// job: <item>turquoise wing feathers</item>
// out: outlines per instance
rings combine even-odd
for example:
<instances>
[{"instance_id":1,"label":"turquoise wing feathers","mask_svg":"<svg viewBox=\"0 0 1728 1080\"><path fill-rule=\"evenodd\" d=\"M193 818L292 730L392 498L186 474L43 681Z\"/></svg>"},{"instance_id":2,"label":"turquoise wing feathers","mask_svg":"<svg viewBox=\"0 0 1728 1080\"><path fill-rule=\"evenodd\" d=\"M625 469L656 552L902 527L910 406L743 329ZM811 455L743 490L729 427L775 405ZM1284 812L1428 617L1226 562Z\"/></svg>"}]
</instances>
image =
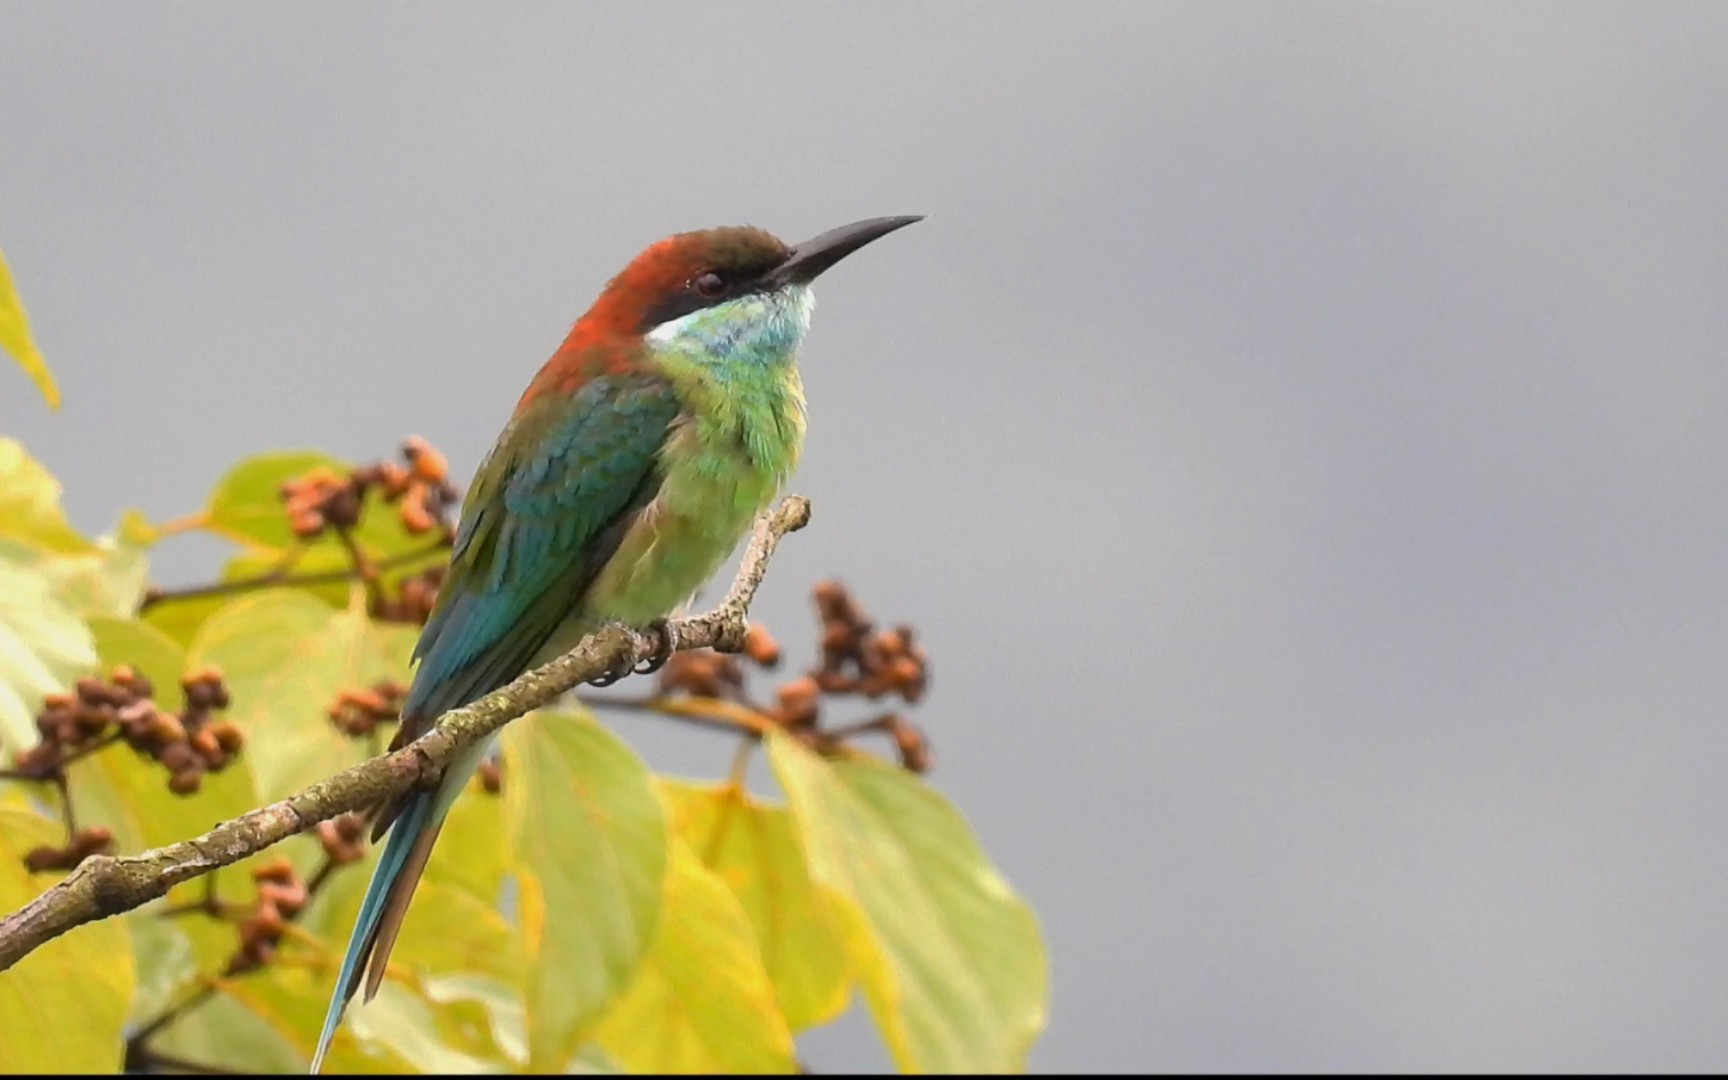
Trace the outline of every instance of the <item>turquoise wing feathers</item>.
<instances>
[{"instance_id":1,"label":"turquoise wing feathers","mask_svg":"<svg viewBox=\"0 0 1728 1080\"><path fill-rule=\"evenodd\" d=\"M404 711L417 727L513 678L579 602L583 589L605 565L637 512L651 500L659 484L657 458L680 407L668 383L646 374L597 378L571 397L544 397L530 404L508 427L475 482L464 510L448 576L415 652L419 665ZM404 728L406 742L423 732Z\"/></svg>"}]
</instances>

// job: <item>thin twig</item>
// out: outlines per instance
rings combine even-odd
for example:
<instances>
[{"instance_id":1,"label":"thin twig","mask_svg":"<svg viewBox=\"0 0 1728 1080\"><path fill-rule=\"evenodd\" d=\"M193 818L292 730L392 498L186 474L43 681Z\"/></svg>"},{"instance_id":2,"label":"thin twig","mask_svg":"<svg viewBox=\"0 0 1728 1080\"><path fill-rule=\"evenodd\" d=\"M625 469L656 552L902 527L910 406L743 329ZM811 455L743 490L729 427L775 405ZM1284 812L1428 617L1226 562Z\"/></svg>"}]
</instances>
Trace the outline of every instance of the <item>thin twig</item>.
<instances>
[{"instance_id":1,"label":"thin twig","mask_svg":"<svg viewBox=\"0 0 1728 1080\"><path fill-rule=\"evenodd\" d=\"M376 611L382 609L384 598L381 574L360 548L348 526L337 526L333 529L349 559L353 574L362 581L366 590L369 610Z\"/></svg>"},{"instance_id":2,"label":"thin twig","mask_svg":"<svg viewBox=\"0 0 1728 1080\"><path fill-rule=\"evenodd\" d=\"M22 781L63 782L65 767L93 754L124 738L123 732L113 732L93 742L84 746L49 764L39 768L20 768L0 769L0 779Z\"/></svg>"},{"instance_id":3,"label":"thin twig","mask_svg":"<svg viewBox=\"0 0 1728 1080\"><path fill-rule=\"evenodd\" d=\"M160 1070L167 1070L196 1075L233 1075L232 1069L200 1063L150 1049L140 1047L133 1056L130 1052L126 1061L126 1072L150 1072Z\"/></svg>"},{"instance_id":4,"label":"thin twig","mask_svg":"<svg viewBox=\"0 0 1728 1080\"><path fill-rule=\"evenodd\" d=\"M175 1020L216 994L216 984L207 981L196 990L176 1004L166 1009L127 1039L127 1046L129 1054L135 1047L142 1050L146 1041Z\"/></svg>"},{"instance_id":5,"label":"thin twig","mask_svg":"<svg viewBox=\"0 0 1728 1080\"><path fill-rule=\"evenodd\" d=\"M44 943L81 924L128 911L167 893L173 886L238 861L339 814L371 807L416 785L432 782L456 753L527 712L549 704L576 686L671 650L712 647L725 652L743 648L748 609L780 538L808 523L809 502L792 495L758 523L731 590L716 609L669 622L664 634L611 626L590 633L568 653L468 705L442 715L433 730L403 749L347 769L283 800L222 823L204 835L132 856L92 856L56 885L0 921L0 971L4 971Z\"/></svg>"},{"instance_id":6,"label":"thin twig","mask_svg":"<svg viewBox=\"0 0 1728 1080\"><path fill-rule=\"evenodd\" d=\"M343 569L295 574L288 573L304 554L306 548L302 545L290 551L281 564L269 571L249 578L170 590L154 590L147 593L140 604L140 611L168 602L237 594L273 586L294 587L336 583L355 579L360 573L352 566ZM441 538L437 542L381 560L371 569L381 572L407 565L447 548L448 542Z\"/></svg>"},{"instance_id":7,"label":"thin twig","mask_svg":"<svg viewBox=\"0 0 1728 1080\"><path fill-rule=\"evenodd\" d=\"M711 729L733 732L741 731L757 737L763 737L777 725L748 706L717 698L655 696L640 698L582 696L578 699L591 708L613 708L621 711L648 712Z\"/></svg>"}]
</instances>

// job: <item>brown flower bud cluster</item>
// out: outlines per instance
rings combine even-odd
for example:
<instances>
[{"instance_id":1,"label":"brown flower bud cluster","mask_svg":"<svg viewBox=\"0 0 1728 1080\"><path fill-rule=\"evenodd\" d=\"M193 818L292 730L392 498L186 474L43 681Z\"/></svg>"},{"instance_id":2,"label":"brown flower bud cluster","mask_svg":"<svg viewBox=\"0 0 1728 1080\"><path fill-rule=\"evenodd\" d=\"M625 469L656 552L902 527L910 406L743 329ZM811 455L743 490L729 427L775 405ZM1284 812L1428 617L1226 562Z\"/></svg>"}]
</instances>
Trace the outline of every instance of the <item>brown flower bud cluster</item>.
<instances>
[{"instance_id":1,"label":"brown flower bud cluster","mask_svg":"<svg viewBox=\"0 0 1728 1080\"><path fill-rule=\"evenodd\" d=\"M683 694L745 702L745 666L736 655L723 654L710 649L675 652L662 667L659 678L660 693L665 694ZM766 627L751 623L740 655L759 667L769 669L778 665L781 658L780 647Z\"/></svg>"},{"instance_id":2,"label":"brown flower bud cluster","mask_svg":"<svg viewBox=\"0 0 1728 1080\"><path fill-rule=\"evenodd\" d=\"M373 605L372 616L382 620L419 625L424 625L430 617L447 569L443 564L403 579L396 597L382 597Z\"/></svg>"},{"instance_id":3,"label":"brown flower bud cluster","mask_svg":"<svg viewBox=\"0 0 1728 1080\"><path fill-rule=\"evenodd\" d=\"M403 463L385 461L353 470L345 475L327 467L318 467L284 484L281 490L292 530L300 539L313 539L328 529L352 529L359 523L366 492L377 487L385 501L395 506L405 529L416 536L439 529L451 534L450 516L458 504L458 493L450 481L446 457L417 435L406 439L401 448Z\"/></svg>"},{"instance_id":4,"label":"brown flower bud cluster","mask_svg":"<svg viewBox=\"0 0 1728 1080\"><path fill-rule=\"evenodd\" d=\"M821 625L821 663L811 675L825 694L857 693L874 700L893 693L909 704L915 704L923 698L928 686L928 657L916 641L913 627L906 625L879 631L843 584L831 580L818 583L812 591Z\"/></svg>"},{"instance_id":5,"label":"brown flower bud cluster","mask_svg":"<svg viewBox=\"0 0 1728 1080\"><path fill-rule=\"evenodd\" d=\"M326 713L333 724L344 735L358 738L372 735L379 724L399 721L402 705L409 688L394 680L386 680L367 688L343 689Z\"/></svg>"},{"instance_id":6,"label":"brown flower bud cluster","mask_svg":"<svg viewBox=\"0 0 1728 1080\"><path fill-rule=\"evenodd\" d=\"M168 788L185 796L199 790L204 773L225 770L243 749L245 740L238 726L215 715L231 703L220 672L212 669L190 674L181 680L184 708L177 713L164 711L154 699L154 684L131 667L121 665L105 680L91 677L78 680L72 693L49 694L36 721L41 741L16 756L16 767L23 774L44 778L55 777L69 760L114 741L123 741L140 754L155 759L170 773Z\"/></svg>"},{"instance_id":7,"label":"brown flower bud cluster","mask_svg":"<svg viewBox=\"0 0 1728 1080\"><path fill-rule=\"evenodd\" d=\"M50 871L70 871L91 855L111 853L115 839L109 829L97 825L76 831L65 847L40 846L28 852L23 860L29 873L38 873Z\"/></svg>"},{"instance_id":8,"label":"brown flower bud cluster","mask_svg":"<svg viewBox=\"0 0 1728 1080\"><path fill-rule=\"evenodd\" d=\"M227 964L226 974L233 975L253 970L269 962L274 956L289 923L305 906L309 899L309 891L288 859L283 858L256 869L252 875L258 886L258 899L254 911L240 922L240 947Z\"/></svg>"},{"instance_id":9,"label":"brown flower bud cluster","mask_svg":"<svg viewBox=\"0 0 1728 1080\"><path fill-rule=\"evenodd\" d=\"M889 736L904 768L921 773L932 767L933 753L925 735L901 714L891 712L867 721L824 730L821 724L824 698L856 694L873 700L895 695L908 705L920 702L928 690L929 662L910 625L879 630L846 588L838 582L826 581L814 587L813 596L822 634L818 665L776 687L772 704L753 703L746 685L747 668L739 657L703 649L673 654L660 672L659 691L662 695L716 698L743 704L777 726L795 732L816 749L835 749L851 736L873 731ZM752 623L741 655L761 668L772 668L782 659L780 647L764 627Z\"/></svg>"},{"instance_id":10,"label":"brown flower bud cluster","mask_svg":"<svg viewBox=\"0 0 1728 1080\"><path fill-rule=\"evenodd\" d=\"M346 865L360 860L365 854L366 819L363 814L349 812L317 824L316 833L326 855L333 865Z\"/></svg>"},{"instance_id":11,"label":"brown flower bud cluster","mask_svg":"<svg viewBox=\"0 0 1728 1080\"><path fill-rule=\"evenodd\" d=\"M745 678L743 666L735 656L718 653L710 649L675 652L667 659L658 676L659 692L663 695L684 695L732 700L742 700Z\"/></svg>"},{"instance_id":12,"label":"brown flower bud cluster","mask_svg":"<svg viewBox=\"0 0 1728 1080\"><path fill-rule=\"evenodd\" d=\"M281 490L291 529L298 538L309 539L319 536L328 528L350 529L357 525L360 517L364 490L353 473L346 476L329 467L319 466L283 484Z\"/></svg>"}]
</instances>

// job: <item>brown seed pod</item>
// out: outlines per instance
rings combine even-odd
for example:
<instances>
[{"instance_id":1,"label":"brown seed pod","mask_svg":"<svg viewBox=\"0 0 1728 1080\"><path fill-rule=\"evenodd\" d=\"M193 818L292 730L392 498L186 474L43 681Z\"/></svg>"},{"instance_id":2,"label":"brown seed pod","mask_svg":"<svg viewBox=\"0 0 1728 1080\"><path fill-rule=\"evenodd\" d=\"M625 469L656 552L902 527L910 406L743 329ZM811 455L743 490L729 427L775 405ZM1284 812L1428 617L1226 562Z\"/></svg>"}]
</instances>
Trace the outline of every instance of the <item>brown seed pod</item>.
<instances>
[{"instance_id":1,"label":"brown seed pod","mask_svg":"<svg viewBox=\"0 0 1728 1080\"><path fill-rule=\"evenodd\" d=\"M743 651L745 656L761 667L770 668L777 666L781 658L780 647L768 629L760 624L752 623L747 628Z\"/></svg>"},{"instance_id":2,"label":"brown seed pod","mask_svg":"<svg viewBox=\"0 0 1728 1080\"><path fill-rule=\"evenodd\" d=\"M498 794L502 791L503 779L502 765L498 760L489 758L482 761L477 770L481 784L484 790L490 794Z\"/></svg>"},{"instance_id":3,"label":"brown seed pod","mask_svg":"<svg viewBox=\"0 0 1728 1080\"><path fill-rule=\"evenodd\" d=\"M199 768L201 764L199 757L183 736L182 738L161 746L157 754L157 759L162 766L172 773L180 773Z\"/></svg>"},{"instance_id":4,"label":"brown seed pod","mask_svg":"<svg viewBox=\"0 0 1728 1080\"><path fill-rule=\"evenodd\" d=\"M194 751L207 760L213 756L222 753L220 745L212 731L207 728L203 728L194 732L190 735L189 741Z\"/></svg>"},{"instance_id":5,"label":"brown seed pod","mask_svg":"<svg viewBox=\"0 0 1728 1080\"><path fill-rule=\"evenodd\" d=\"M427 504L427 490L424 485L417 484L409 489L400 502L398 513L405 529L412 535L421 535L433 529L439 523Z\"/></svg>"},{"instance_id":6,"label":"brown seed pod","mask_svg":"<svg viewBox=\"0 0 1728 1080\"><path fill-rule=\"evenodd\" d=\"M231 722L226 720L213 723L208 729L224 752L231 755L237 754L243 749L245 742L245 736L238 726Z\"/></svg>"},{"instance_id":7,"label":"brown seed pod","mask_svg":"<svg viewBox=\"0 0 1728 1080\"><path fill-rule=\"evenodd\" d=\"M293 883L297 878L297 873L291 860L284 857L275 859L254 869L252 875L255 882L262 883L271 882L279 884Z\"/></svg>"},{"instance_id":8,"label":"brown seed pod","mask_svg":"<svg viewBox=\"0 0 1728 1080\"><path fill-rule=\"evenodd\" d=\"M419 436L410 436L403 444L402 451L415 477L425 483L434 485L446 482L448 475L448 463L444 455Z\"/></svg>"},{"instance_id":9,"label":"brown seed pod","mask_svg":"<svg viewBox=\"0 0 1728 1080\"><path fill-rule=\"evenodd\" d=\"M814 726L818 717L821 692L816 680L809 676L801 676L780 686L777 691L776 719L783 727L792 728Z\"/></svg>"}]
</instances>

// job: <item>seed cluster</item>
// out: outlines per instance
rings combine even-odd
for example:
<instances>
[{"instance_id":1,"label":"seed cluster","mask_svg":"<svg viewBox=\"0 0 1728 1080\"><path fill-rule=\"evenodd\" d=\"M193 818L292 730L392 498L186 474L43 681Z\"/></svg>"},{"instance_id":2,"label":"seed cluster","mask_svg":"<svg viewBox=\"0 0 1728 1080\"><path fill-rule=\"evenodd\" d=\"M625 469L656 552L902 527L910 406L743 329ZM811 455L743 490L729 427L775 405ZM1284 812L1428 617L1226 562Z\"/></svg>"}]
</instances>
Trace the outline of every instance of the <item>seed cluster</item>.
<instances>
[{"instance_id":1,"label":"seed cluster","mask_svg":"<svg viewBox=\"0 0 1728 1080\"><path fill-rule=\"evenodd\" d=\"M240 947L227 964L226 974L233 975L256 969L273 958L289 923L307 904L310 893L289 859L282 858L255 869L252 875L258 886L256 908L239 923Z\"/></svg>"},{"instance_id":2,"label":"seed cluster","mask_svg":"<svg viewBox=\"0 0 1728 1080\"><path fill-rule=\"evenodd\" d=\"M894 695L910 706L922 700L929 686L929 660L909 624L879 630L844 584L824 580L811 591L821 633L818 664L777 686L772 705L754 705L747 690L747 668L739 657L702 649L674 654L660 671L659 686L661 694L723 699L747 705L778 726L798 733L816 747L832 746L845 735L874 729L890 736L905 768L924 773L932 764L932 751L922 732L902 716L892 712L829 734L821 726L824 698L858 695L873 701ZM752 623L742 651L742 657L764 670L779 665L782 650L765 628Z\"/></svg>"},{"instance_id":3,"label":"seed cluster","mask_svg":"<svg viewBox=\"0 0 1728 1080\"><path fill-rule=\"evenodd\" d=\"M396 597L382 597L373 605L371 614L380 620L424 626L430 617L447 571L446 565L438 565L402 579Z\"/></svg>"},{"instance_id":4,"label":"seed cluster","mask_svg":"<svg viewBox=\"0 0 1728 1080\"><path fill-rule=\"evenodd\" d=\"M316 833L328 858L334 865L346 865L360 860L365 852L366 817L358 812L349 812L317 824Z\"/></svg>"},{"instance_id":5,"label":"seed cluster","mask_svg":"<svg viewBox=\"0 0 1728 1080\"><path fill-rule=\"evenodd\" d=\"M396 680L385 680L367 688L354 688L340 691L335 702L327 709L327 715L338 731L345 735L358 738L371 736L380 724L394 722L400 719L401 708L408 691L406 686Z\"/></svg>"},{"instance_id":6,"label":"seed cluster","mask_svg":"<svg viewBox=\"0 0 1728 1080\"><path fill-rule=\"evenodd\" d=\"M915 631L909 624L879 631L843 584L830 580L816 584L812 593L821 626L821 663L813 675L824 694L857 693L874 700L893 693L909 704L915 704L923 698L928 686L928 657L916 641Z\"/></svg>"},{"instance_id":7,"label":"seed cluster","mask_svg":"<svg viewBox=\"0 0 1728 1080\"><path fill-rule=\"evenodd\" d=\"M49 694L36 721L41 741L16 755L15 764L19 772L43 778L55 777L70 759L113 741L123 741L139 753L160 763L169 773L168 787L177 794L188 795L200 789L204 774L225 770L243 750L245 739L237 725L216 716L231 703L220 672L214 669L189 674L180 681L184 705L179 712L166 711L154 699L155 689L151 681L130 666L116 667L107 680L90 677L79 680L71 693Z\"/></svg>"},{"instance_id":8,"label":"seed cluster","mask_svg":"<svg viewBox=\"0 0 1728 1080\"><path fill-rule=\"evenodd\" d=\"M366 493L376 487L386 502L395 505L404 529L417 536L439 529L451 532L450 516L458 504L458 493L450 480L446 457L418 436L407 438L401 448L403 463L384 461L344 473L321 466L283 484L281 491L291 527L296 536L310 540L323 534L327 529L348 530L358 526Z\"/></svg>"}]
</instances>

